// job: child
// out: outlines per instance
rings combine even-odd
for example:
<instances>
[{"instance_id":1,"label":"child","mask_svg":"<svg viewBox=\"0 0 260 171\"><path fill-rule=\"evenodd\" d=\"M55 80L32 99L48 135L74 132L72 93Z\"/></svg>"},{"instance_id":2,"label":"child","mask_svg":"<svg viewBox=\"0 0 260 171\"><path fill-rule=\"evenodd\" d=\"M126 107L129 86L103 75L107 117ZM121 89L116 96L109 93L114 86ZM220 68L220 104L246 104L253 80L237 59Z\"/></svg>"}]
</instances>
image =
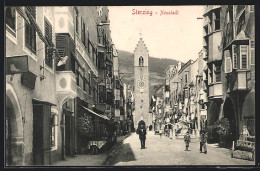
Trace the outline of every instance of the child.
<instances>
[{"instance_id":1,"label":"child","mask_svg":"<svg viewBox=\"0 0 260 171\"><path fill-rule=\"evenodd\" d=\"M188 151L189 144L190 142L190 138L189 131L187 131L185 136L184 137L184 141L186 145L186 147L185 151Z\"/></svg>"}]
</instances>

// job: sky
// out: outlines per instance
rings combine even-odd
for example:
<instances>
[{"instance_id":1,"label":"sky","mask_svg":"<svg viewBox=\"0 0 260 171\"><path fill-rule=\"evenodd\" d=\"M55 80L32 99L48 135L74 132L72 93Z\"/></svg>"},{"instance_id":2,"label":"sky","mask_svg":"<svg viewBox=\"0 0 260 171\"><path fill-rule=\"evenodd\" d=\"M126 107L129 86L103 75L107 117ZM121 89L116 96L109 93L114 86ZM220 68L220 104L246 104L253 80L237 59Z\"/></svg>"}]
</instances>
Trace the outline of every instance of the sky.
<instances>
[{"instance_id":1,"label":"sky","mask_svg":"<svg viewBox=\"0 0 260 171\"><path fill-rule=\"evenodd\" d=\"M149 56L160 58L168 58L178 60L182 62L186 62L191 59L196 60L199 52L202 48L203 32L203 20L198 18L203 18L203 6L109 6L109 12L110 28L113 42L118 50L123 50L133 52L140 37L142 37L149 51ZM145 11L144 14L139 14L135 11ZM161 11L168 12L168 15L165 13L161 15Z\"/></svg>"}]
</instances>

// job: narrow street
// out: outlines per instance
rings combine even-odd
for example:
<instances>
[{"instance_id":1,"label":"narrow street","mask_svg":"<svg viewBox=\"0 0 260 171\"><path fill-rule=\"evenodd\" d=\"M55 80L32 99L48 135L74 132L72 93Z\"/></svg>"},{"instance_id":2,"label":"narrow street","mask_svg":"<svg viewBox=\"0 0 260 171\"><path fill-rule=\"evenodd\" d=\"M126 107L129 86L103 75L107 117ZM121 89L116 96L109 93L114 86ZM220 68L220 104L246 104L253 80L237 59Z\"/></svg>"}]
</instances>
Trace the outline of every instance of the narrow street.
<instances>
[{"instance_id":1,"label":"narrow street","mask_svg":"<svg viewBox=\"0 0 260 171\"><path fill-rule=\"evenodd\" d=\"M224 148L218 148L217 144L208 144L208 154L200 153L199 150L199 141L195 139L191 140L189 151L184 151L184 144L183 139L170 139L163 135L161 140L159 135L154 135L154 131L149 131L147 135L146 145L146 149L140 149L140 142L137 134L133 133L127 138L123 142L120 146L110 154L104 164L104 165L109 166L125 166L156 165L254 165L254 162L245 160L231 158L229 150Z\"/></svg>"}]
</instances>

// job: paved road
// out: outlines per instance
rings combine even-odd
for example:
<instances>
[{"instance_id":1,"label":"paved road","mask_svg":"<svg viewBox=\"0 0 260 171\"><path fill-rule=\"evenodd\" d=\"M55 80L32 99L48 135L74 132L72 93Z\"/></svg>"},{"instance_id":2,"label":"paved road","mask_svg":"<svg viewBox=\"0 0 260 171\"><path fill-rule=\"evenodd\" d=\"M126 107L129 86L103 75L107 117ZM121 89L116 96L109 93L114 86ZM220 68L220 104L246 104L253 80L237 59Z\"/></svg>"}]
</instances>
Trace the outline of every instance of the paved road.
<instances>
[{"instance_id":1,"label":"paved road","mask_svg":"<svg viewBox=\"0 0 260 171\"><path fill-rule=\"evenodd\" d=\"M218 148L216 144L208 144L208 153L206 154L199 152L199 143L197 139L192 139L190 146L190 151L184 151L185 145L183 139L170 139L164 136L163 135L162 140L159 135L154 135L153 131L149 131L147 135L146 149L140 149L140 142L138 138L138 135L134 133L123 141L123 143L116 148L108 157L104 164L104 165L109 166L129 166L166 165L230 165L254 165L254 162L240 159L230 158L230 150L223 148Z\"/></svg>"}]
</instances>

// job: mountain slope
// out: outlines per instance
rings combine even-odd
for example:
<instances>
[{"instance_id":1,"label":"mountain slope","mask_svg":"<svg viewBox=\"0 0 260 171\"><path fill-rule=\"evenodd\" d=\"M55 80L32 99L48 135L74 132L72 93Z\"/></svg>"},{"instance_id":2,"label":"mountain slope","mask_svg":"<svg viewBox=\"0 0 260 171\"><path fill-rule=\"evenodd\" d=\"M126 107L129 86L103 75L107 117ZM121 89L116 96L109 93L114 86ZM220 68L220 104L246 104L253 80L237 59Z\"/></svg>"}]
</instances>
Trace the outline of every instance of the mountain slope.
<instances>
[{"instance_id":1,"label":"mountain slope","mask_svg":"<svg viewBox=\"0 0 260 171\"><path fill-rule=\"evenodd\" d=\"M151 93L153 94L156 87L161 84L164 84L165 76L164 70L170 65L177 65L179 61L176 60L163 58L149 57L149 69L150 75L149 73L150 81L150 95ZM120 72L122 77L127 84L132 84L133 86L134 76L134 57L133 53L125 51L119 50L118 51L119 60Z\"/></svg>"}]
</instances>

